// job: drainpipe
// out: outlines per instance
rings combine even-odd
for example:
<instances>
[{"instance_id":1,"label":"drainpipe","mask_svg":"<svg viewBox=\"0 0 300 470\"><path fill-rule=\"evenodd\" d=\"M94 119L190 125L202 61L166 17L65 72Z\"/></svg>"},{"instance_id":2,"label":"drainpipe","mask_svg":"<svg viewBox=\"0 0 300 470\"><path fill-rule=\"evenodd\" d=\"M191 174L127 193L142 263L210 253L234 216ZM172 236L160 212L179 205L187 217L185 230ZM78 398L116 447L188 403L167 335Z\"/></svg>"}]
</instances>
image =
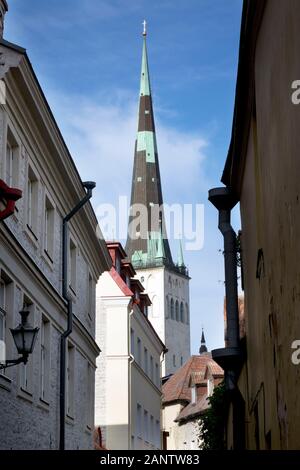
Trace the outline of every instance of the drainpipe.
<instances>
[{"instance_id":1,"label":"drainpipe","mask_svg":"<svg viewBox=\"0 0 300 470\"><path fill-rule=\"evenodd\" d=\"M93 190L96 186L96 183L92 182L84 182L83 187L87 190L86 195L71 211L63 220L63 231L62 238L63 236L62 259L62 295L67 304L67 330L62 333L61 338L60 361L60 425L59 450L65 450L65 410L66 402L65 391L66 369L66 344L68 336L72 333L73 323L72 300L68 290L68 223L77 212L91 199Z\"/></svg>"},{"instance_id":2,"label":"drainpipe","mask_svg":"<svg viewBox=\"0 0 300 470\"><path fill-rule=\"evenodd\" d=\"M209 201L218 209L219 215L219 222L218 226L224 238L224 253L225 275L226 306L227 322L227 347L212 351L212 356L215 361L221 365L225 372L226 389L232 391L236 389L237 376L240 363L241 363L241 351L239 345L239 319L238 298L237 275L237 253L236 234L231 225L231 211L238 201L238 200L228 188L222 187L209 190Z\"/></svg>"}]
</instances>

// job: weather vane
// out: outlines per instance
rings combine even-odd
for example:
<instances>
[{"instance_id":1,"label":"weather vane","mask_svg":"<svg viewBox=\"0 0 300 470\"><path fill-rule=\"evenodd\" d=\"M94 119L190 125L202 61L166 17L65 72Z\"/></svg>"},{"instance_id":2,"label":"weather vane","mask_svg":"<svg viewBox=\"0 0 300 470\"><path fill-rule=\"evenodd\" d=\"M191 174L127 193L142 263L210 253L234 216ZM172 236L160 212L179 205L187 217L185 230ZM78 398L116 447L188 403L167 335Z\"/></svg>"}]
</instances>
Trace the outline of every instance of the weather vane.
<instances>
[{"instance_id":1,"label":"weather vane","mask_svg":"<svg viewBox=\"0 0 300 470\"><path fill-rule=\"evenodd\" d=\"M147 28L147 23L145 19L142 24L143 24L143 36L146 36L147 35L147 31L146 26Z\"/></svg>"}]
</instances>

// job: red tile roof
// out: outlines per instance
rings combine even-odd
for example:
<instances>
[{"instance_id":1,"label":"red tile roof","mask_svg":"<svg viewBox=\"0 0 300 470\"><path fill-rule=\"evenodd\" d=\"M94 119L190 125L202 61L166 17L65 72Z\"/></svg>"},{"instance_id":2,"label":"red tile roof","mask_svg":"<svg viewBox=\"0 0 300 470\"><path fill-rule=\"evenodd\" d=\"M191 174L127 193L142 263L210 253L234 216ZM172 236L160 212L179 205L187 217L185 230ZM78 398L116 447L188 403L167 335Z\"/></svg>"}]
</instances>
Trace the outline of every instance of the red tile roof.
<instances>
[{"instance_id":1,"label":"red tile roof","mask_svg":"<svg viewBox=\"0 0 300 470\"><path fill-rule=\"evenodd\" d=\"M162 389L163 393L163 405L166 406L170 405L174 402L182 402L183 408L180 412L175 421L185 421L190 420L199 415L209 407L209 402L207 396L207 380L212 378L216 386L220 382L224 375L223 370L213 360L210 353L197 356L193 356L164 384ZM196 403L191 403L191 386L197 386Z\"/></svg>"},{"instance_id":2,"label":"red tile roof","mask_svg":"<svg viewBox=\"0 0 300 470\"><path fill-rule=\"evenodd\" d=\"M174 401L184 401L189 402L191 398L191 392L189 386L190 377L193 372L202 372L203 378L205 373L207 364L212 361L210 353L206 355L197 355L191 356L189 360L163 385L163 403L165 404Z\"/></svg>"},{"instance_id":3,"label":"red tile roof","mask_svg":"<svg viewBox=\"0 0 300 470\"><path fill-rule=\"evenodd\" d=\"M193 403L189 403L186 407L183 408L177 417L175 421L178 422L186 421L194 418L195 417L200 415L209 408L209 403L208 399L207 394L204 394L194 405Z\"/></svg>"}]
</instances>

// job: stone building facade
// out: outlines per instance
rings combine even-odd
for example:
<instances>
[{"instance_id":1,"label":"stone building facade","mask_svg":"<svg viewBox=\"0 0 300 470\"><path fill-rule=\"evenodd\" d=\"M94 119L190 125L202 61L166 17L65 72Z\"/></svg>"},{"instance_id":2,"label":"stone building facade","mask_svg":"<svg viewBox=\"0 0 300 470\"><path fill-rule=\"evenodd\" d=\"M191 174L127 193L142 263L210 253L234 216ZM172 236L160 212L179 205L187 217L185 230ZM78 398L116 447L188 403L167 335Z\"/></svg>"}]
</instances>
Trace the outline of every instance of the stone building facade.
<instances>
[{"instance_id":1,"label":"stone building facade","mask_svg":"<svg viewBox=\"0 0 300 470\"><path fill-rule=\"evenodd\" d=\"M62 296L62 220L86 194L81 180L35 75L25 50L6 41L0 37L0 53L1 57L0 78L6 89L6 100L0 106L0 179L22 191L22 198L17 202L14 214L0 224L0 324L1 340L6 346L6 359L15 359L17 354L9 329L14 327L20 322L19 311L25 307L30 313L29 317L30 323L39 328L38 339L26 366L22 364L0 371L0 449L57 449L59 444L59 405L60 337L67 327L67 308ZM105 244L96 234L97 220L89 202L69 224L69 237L68 241L69 261L68 275L69 291L73 301L74 325L67 346L66 395L66 449L92 449L92 435L94 424L94 382L96 363L99 349L95 342L95 291L97 280L103 271L110 268L111 263ZM7 5L5 1L0 0L1 9L5 12Z\"/></svg>"}]
</instances>

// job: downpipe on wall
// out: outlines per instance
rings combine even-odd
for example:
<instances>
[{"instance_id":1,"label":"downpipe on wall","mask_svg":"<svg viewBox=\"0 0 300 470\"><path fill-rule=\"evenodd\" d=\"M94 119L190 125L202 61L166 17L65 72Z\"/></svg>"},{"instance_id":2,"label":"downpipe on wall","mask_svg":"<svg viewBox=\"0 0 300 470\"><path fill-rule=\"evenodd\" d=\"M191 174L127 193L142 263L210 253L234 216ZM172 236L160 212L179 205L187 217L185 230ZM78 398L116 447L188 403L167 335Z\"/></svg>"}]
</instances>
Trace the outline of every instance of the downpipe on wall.
<instances>
[{"instance_id":1,"label":"downpipe on wall","mask_svg":"<svg viewBox=\"0 0 300 470\"><path fill-rule=\"evenodd\" d=\"M66 347L67 339L73 331L73 320L72 301L68 287L69 282L68 275L68 267L69 257L68 242L69 236L68 223L79 210L91 199L93 190L96 186L96 182L84 182L83 186L86 190L86 194L82 200L77 204L63 220L62 237L63 241L62 254L62 294L67 306L67 329L62 334L60 344L61 345L60 352L60 425L59 446L59 450L65 450L65 428L66 406L66 398L65 394L66 390Z\"/></svg>"}]
</instances>

